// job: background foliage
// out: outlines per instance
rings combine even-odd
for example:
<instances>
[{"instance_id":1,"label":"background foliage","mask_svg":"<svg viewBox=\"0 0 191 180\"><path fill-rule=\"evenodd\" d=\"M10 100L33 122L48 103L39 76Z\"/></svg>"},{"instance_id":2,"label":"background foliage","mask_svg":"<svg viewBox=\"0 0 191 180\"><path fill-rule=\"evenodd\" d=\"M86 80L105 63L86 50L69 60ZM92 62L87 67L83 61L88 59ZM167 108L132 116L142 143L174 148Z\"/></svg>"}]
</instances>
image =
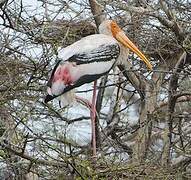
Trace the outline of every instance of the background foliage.
<instances>
[{"instance_id":1,"label":"background foliage","mask_svg":"<svg viewBox=\"0 0 191 180\"><path fill-rule=\"evenodd\" d=\"M90 0L56 0L52 1L46 0L0 0L0 123L0 179L101 179L165 179L189 179L191 170L191 127L190 123L191 119L191 72L191 3L186 0L157 0L153 1L147 0L119 0L115 1L107 0L100 1ZM101 79L98 86L97 115L97 128L98 154L96 163L92 161L90 119L88 110L83 106L77 103L70 107L60 108L57 101L47 105L42 102L46 94L46 83L51 70L56 62L59 49L72 43L83 37L97 32L97 27L104 18L111 18L117 21L132 41L136 43L151 61L154 67L151 73L137 59L136 55L130 54L127 58L133 67L124 65L117 67L107 76ZM91 99L92 86L91 84L78 89L76 94Z\"/></svg>"}]
</instances>

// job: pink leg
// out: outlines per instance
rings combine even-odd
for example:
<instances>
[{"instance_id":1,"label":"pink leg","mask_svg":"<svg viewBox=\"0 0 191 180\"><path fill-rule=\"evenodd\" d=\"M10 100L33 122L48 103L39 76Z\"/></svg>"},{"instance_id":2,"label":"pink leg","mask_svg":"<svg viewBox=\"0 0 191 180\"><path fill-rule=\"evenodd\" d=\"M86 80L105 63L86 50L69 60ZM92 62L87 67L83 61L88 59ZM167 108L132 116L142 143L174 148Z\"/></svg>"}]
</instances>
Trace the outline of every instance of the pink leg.
<instances>
[{"instance_id":1,"label":"pink leg","mask_svg":"<svg viewBox=\"0 0 191 180\"><path fill-rule=\"evenodd\" d=\"M97 81L94 81L93 93L92 102L92 111L90 113L92 124L92 137L93 153L93 158L96 158L96 134L95 127L96 111L96 89Z\"/></svg>"},{"instance_id":2,"label":"pink leg","mask_svg":"<svg viewBox=\"0 0 191 180\"><path fill-rule=\"evenodd\" d=\"M90 114L92 126L92 138L93 154L93 158L95 161L96 155L96 134L95 127L96 111L96 89L97 81L94 81L93 93L92 102L92 103L86 99L76 96L75 97L77 101L78 102L84 105L89 109L90 109Z\"/></svg>"}]
</instances>

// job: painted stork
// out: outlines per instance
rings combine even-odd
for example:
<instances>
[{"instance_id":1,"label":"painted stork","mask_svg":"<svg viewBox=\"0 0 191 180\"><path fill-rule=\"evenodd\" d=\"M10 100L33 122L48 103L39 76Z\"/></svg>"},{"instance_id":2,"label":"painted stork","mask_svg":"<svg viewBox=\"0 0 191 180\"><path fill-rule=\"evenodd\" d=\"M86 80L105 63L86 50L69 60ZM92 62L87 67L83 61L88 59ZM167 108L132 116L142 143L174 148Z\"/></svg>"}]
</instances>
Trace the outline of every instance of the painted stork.
<instances>
[{"instance_id":1,"label":"painted stork","mask_svg":"<svg viewBox=\"0 0 191 180\"><path fill-rule=\"evenodd\" d=\"M105 20L100 24L99 29L99 34L92 35L85 37L80 40L61 50L61 58L62 60L57 63L53 70L50 78L47 85L48 89L47 90L48 94L45 99L45 103L61 95L65 96L65 101L70 101L71 96L70 94L74 88L78 87L86 83L95 82L94 85L93 95L91 107L92 127L93 148L94 156L96 152L95 135L95 118L96 80L102 76L108 73L114 66L122 63L122 61L126 61L129 53L129 49L138 55L140 58L147 66L151 71L152 66L148 60L142 52L134 45L120 28L117 23L111 20Z\"/></svg>"}]
</instances>

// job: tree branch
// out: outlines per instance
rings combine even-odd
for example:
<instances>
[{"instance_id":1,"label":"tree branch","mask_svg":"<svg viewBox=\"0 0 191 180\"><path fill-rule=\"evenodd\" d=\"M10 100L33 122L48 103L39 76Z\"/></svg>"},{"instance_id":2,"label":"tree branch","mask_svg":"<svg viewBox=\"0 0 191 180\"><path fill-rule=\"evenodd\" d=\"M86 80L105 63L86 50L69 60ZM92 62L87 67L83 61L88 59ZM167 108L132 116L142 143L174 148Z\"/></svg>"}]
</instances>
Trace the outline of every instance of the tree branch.
<instances>
[{"instance_id":1,"label":"tree branch","mask_svg":"<svg viewBox=\"0 0 191 180\"><path fill-rule=\"evenodd\" d=\"M104 13L104 7L95 0L89 0L89 2L91 9L93 16L94 14L94 19L96 23L96 25L98 28L102 21L104 21L106 19L106 15Z\"/></svg>"}]
</instances>

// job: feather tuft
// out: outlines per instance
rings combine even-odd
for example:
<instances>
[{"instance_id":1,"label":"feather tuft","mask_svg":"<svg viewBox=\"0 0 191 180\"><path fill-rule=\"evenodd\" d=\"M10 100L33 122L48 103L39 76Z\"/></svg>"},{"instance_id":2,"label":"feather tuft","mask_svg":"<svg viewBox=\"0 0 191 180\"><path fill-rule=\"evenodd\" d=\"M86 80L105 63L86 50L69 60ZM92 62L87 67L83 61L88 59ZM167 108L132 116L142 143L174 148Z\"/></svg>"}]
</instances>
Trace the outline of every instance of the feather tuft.
<instances>
[{"instance_id":1,"label":"feather tuft","mask_svg":"<svg viewBox=\"0 0 191 180\"><path fill-rule=\"evenodd\" d=\"M71 106L70 105L75 103L76 101L75 94L75 90L71 90L65 93L59 97L59 103L61 108L63 108L67 106Z\"/></svg>"}]
</instances>

